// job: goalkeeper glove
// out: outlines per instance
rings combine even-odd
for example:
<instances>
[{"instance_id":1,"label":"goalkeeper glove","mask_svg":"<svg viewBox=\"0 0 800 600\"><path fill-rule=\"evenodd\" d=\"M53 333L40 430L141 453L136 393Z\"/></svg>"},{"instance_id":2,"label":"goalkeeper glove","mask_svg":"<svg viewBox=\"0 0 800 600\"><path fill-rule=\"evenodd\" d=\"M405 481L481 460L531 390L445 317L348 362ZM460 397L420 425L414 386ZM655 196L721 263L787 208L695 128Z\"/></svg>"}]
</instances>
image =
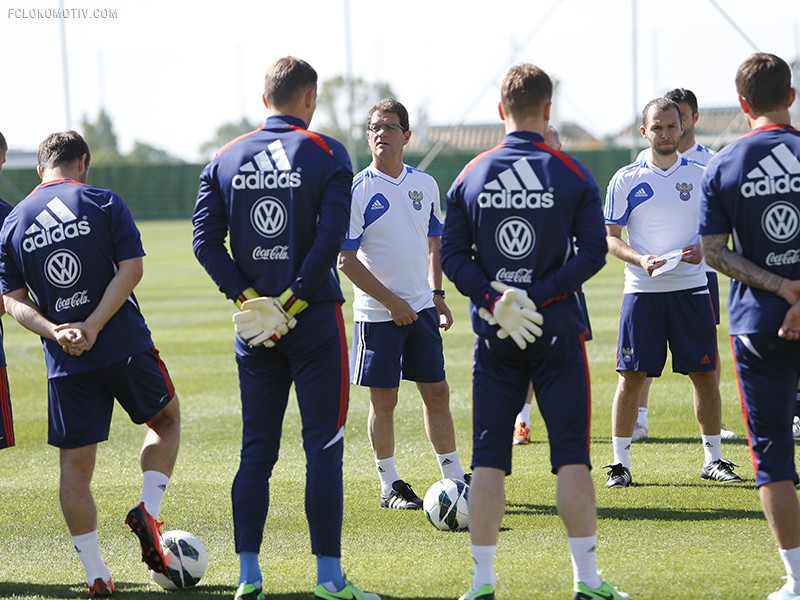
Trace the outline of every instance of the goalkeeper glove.
<instances>
[{"instance_id":1,"label":"goalkeeper glove","mask_svg":"<svg viewBox=\"0 0 800 600\"><path fill-rule=\"evenodd\" d=\"M308 302L301 299L296 296L290 286L278 297L278 301L283 309L290 317L294 317L308 306Z\"/></svg>"},{"instance_id":2,"label":"goalkeeper glove","mask_svg":"<svg viewBox=\"0 0 800 600\"><path fill-rule=\"evenodd\" d=\"M525 349L528 343L534 343L537 337L541 336L543 332L540 326L543 322L543 317L538 311L534 302L529 298L524 290L512 287L497 281L492 281L491 287L502 294L493 307L492 314L500 328L497 333L498 338L504 339L510 336L520 349Z\"/></svg>"},{"instance_id":3,"label":"goalkeeper glove","mask_svg":"<svg viewBox=\"0 0 800 600\"><path fill-rule=\"evenodd\" d=\"M296 320L285 312L277 299L266 297L260 297L242 302L241 312L233 315L234 328L238 336L252 346L263 344L267 347L271 347L296 324Z\"/></svg>"},{"instance_id":4,"label":"goalkeeper glove","mask_svg":"<svg viewBox=\"0 0 800 600\"><path fill-rule=\"evenodd\" d=\"M255 289L251 287L242 291L235 299L235 303L237 307L241 309L243 303L248 300L253 299L260 297L259 293Z\"/></svg>"}]
</instances>

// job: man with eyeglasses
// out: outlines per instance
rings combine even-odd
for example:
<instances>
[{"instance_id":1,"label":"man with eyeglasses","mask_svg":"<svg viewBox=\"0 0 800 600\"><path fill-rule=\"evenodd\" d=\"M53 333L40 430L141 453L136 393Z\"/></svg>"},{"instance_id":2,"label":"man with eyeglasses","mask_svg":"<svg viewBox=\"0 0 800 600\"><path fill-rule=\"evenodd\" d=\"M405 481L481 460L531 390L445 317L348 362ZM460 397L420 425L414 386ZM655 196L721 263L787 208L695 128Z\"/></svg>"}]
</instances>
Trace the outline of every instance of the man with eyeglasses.
<instances>
[{"instance_id":1,"label":"man with eyeglasses","mask_svg":"<svg viewBox=\"0 0 800 600\"><path fill-rule=\"evenodd\" d=\"M443 477L462 480L466 477L456 449L454 425L449 406L449 388L445 377L442 339L438 329L448 330L454 321L444 299L439 251L443 226L438 185L430 176L403 163L403 151L411 136L407 109L399 102L389 97L371 107L368 116L367 137L372 155L372 163L355 177L352 189L350 226L339 256L339 268L354 284L354 330L351 363L351 382L370 388L369 435L381 484L380 506L384 508L416 510L422 508L422 501L399 475L395 465L394 415L401 378L415 382L422 397L425 426Z\"/></svg>"}]
</instances>

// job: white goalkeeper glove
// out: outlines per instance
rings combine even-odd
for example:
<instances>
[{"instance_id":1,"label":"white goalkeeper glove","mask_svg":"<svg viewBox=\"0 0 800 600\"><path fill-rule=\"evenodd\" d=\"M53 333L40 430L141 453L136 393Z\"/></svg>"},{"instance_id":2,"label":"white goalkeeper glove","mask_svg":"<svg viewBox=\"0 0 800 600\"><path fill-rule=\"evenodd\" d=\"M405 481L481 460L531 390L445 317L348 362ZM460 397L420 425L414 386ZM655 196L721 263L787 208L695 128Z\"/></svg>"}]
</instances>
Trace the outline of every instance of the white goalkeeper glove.
<instances>
[{"instance_id":1,"label":"white goalkeeper glove","mask_svg":"<svg viewBox=\"0 0 800 600\"><path fill-rule=\"evenodd\" d=\"M262 344L268 347L273 347L278 340L296 325L296 320L286 313L278 299L267 297L258 297L242 303L240 312L233 315L234 328L238 336L253 347Z\"/></svg>"},{"instance_id":2,"label":"white goalkeeper glove","mask_svg":"<svg viewBox=\"0 0 800 600\"><path fill-rule=\"evenodd\" d=\"M534 343L537 337L543 334L541 327L544 318L538 311L536 305L527 295L525 291L493 280L491 287L503 295L495 303L492 315L500 327L497 332L498 338L504 339L510 336L520 349L525 349L528 343Z\"/></svg>"}]
</instances>

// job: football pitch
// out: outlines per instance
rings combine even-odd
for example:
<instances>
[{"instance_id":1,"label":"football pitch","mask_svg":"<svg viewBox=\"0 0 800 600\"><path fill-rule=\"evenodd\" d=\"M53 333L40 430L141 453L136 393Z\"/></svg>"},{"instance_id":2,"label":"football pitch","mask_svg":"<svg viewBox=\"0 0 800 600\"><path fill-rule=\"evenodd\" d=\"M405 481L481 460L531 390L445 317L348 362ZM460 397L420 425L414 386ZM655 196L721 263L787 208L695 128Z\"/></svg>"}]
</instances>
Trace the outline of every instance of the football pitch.
<instances>
[{"instance_id":1,"label":"football pitch","mask_svg":"<svg viewBox=\"0 0 800 600\"><path fill-rule=\"evenodd\" d=\"M650 438L632 449L634 488L606 491L603 465L611 462L610 410L617 379L614 367L623 264L609 255L607 266L585 286L594 337L587 345L592 379L592 461L598 508L598 562L604 577L635 598L695 598L758 599L781 587L784 570L760 508L744 434L727 335L727 310L723 308L721 335L723 421L741 437L723 443L723 456L738 464L744 483L722 484L701 481L702 450L693 411L689 379L668 372L653 384L650 403ZM136 292L156 344L169 369L181 401L183 430L178 462L160 514L165 528L190 530L204 542L209 554L208 573L197 588L184 592L165 592L152 583L140 558L138 542L123 523L127 510L139 501L141 479L137 456L144 432L117 407L109 441L100 445L93 489L98 506L98 527L103 551L121 598L156 599L170 594L199 599L232 598L238 581L238 561L234 552L230 489L238 463L241 422L233 351L232 304L223 297L193 257L189 221L140 222L145 250L145 275ZM83 572L62 517L58 499L58 451L46 444L46 382L40 341L5 316L5 341L18 447L0 452L0 598L78 598L86 596ZM345 438L345 505L342 559L347 576L361 588L386 598L425 600L458 598L470 585L472 564L468 532L446 533L433 529L420 511L395 511L378 508L378 482L366 431L368 393L353 386ZM534 410L531 445L514 448L513 474L506 479L506 511L497 552L498 598L571 599L572 572L565 532L555 509L555 477L549 473L548 449L541 420ZM272 496L261 558L267 598L310 599L316 579L304 511L305 465L296 403L289 402L280 457L271 481ZM471 455L471 364L473 339L465 300L448 282L447 299L456 323L444 336L447 372L460 455L467 466ZM420 496L441 476L422 424L421 402L413 384L403 383L395 421L398 470ZM352 334L352 312L345 304L345 320ZM727 296L727 278L719 276L724 300ZM353 295L346 279L342 284L348 299Z\"/></svg>"}]
</instances>

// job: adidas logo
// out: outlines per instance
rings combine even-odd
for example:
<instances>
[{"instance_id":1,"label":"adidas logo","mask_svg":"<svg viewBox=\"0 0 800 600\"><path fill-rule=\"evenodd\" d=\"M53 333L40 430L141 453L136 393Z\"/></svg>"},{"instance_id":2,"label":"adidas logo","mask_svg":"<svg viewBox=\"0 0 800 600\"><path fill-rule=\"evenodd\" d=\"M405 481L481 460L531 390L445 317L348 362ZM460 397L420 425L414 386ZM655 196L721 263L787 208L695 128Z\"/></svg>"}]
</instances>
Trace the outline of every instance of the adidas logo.
<instances>
[{"instance_id":1,"label":"adidas logo","mask_svg":"<svg viewBox=\"0 0 800 600\"><path fill-rule=\"evenodd\" d=\"M90 224L85 220L78 221L77 216L56 195L35 218L33 223L25 230L25 237L22 243L23 249L28 253L68 239L91 234Z\"/></svg>"},{"instance_id":2,"label":"adidas logo","mask_svg":"<svg viewBox=\"0 0 800 600\"><path fill-rule=\"evenodd\" d=\"M635 198L648 198L649 196L645 189L641 188L639 188L634 195Z\"/></svg>"},{"instance_id":3,"label":"adidas logo","mask_svg":"<svg viewBox=\"0 0 800 600\"><path fill-rule=\"evenodd\" d=\"M379 199L376 198L372 204L370 206L370 210L380 210L385 208L385 206L381 203Z\"/></svg>"},{"instance_id":4,"label":"adidas logo","mask_svg":"<svg viewBox=\"0 0 800 600\"><path fill-rule=\"evenodd\" d=\"M441 463L441 466L447 466L451 464L453 464L453 462L451 459L447 458Z\"/></svg>"},{"instance_id":5,"label":"adidas logo","mask_svg":"<svg viewBox=\"0 0 800 600\"><path fill-rule=\"evenodd\" d=\"M800 193L800 161L785 144L781 143L773 148L769 154L758 162L758 166L747 173L747 178L754 181L747 181L739 188L743 196L748 198L778 194Z\"/></svg>"},{"instance_id":6,"label":"adidas logo","mask_svg":"<svg viewBox=\"0 0 800 600\"><path fill-rule=\"evenodd\" d=\"M542 183L526 158L520 158L512 164L512 166L498 174L497 178L487 183L484 187L484 192L478 195L478 205L482 208L518 209L532 208L533 209L553 207L553 193L544 191Z\"/></svg>"},{"instance_id":7,"label":"adidas logo","mask_svg":"<svg viewBox=\"0 0 800 600\"><path fill-rule=\"evenodd\" d=\"M710 364L710 362L711 362L709 357L706 353L699 363L704 365L706 364Z\"/></svg>"},{"instance_id":8,"label":"adidas logo","mask_svg":"<svg viewBox=\"0 0 800 600\"><path fill-rule=\"evenodd\" d=\"M232 188L239 190L246 189L253 190L297 188L301 186L301 175L299 171L292 171L292 166L287 156L284 148L280 140L276 140L267 145L267 149L259 152L249 161L240 167L239 173L232 178Z\"/></svg>"}]
</instances>

